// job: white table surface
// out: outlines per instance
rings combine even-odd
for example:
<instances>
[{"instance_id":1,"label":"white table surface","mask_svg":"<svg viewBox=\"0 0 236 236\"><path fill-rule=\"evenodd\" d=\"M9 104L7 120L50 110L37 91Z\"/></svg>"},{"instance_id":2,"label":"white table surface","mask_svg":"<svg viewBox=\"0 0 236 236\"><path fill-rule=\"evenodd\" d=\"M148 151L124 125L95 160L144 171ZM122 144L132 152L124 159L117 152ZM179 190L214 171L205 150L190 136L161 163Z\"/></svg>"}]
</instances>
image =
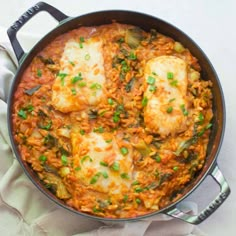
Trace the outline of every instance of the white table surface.
<instances>
[{"instance_id":1,"label":"white table surface","mask_svg":"<svg viewBox=\"0 0 236 236\"><path fill-rule=\"evenodd\" d=\"M133 10L150 14L158 17L166 21L175 25L186 33L202 48L209 58L217 72L221 82L225 96L227 115L226 130L223 144L220 152L218 161L220 168L230 185L232 192L230 196L224 204L210 217L199 226L205 232L209 235L220 236L232 236L236 235L236 225L234 222L236 218L236 136L236 31L234 26L236 22L236 0L230 0L219 1L215 0L168 0L121 0L117 1L107 0L101 0L97 1L93 0L44 0L61 10L66 14L70 16L75 16L94 11L110 9L120 9ZM8 28L24 11L39 1L31 0L0 0L1 4L0 11L0 25L1 29ZM45 13L41 13L20 30L21 32L33 35L37 38L45 34L57 24L50 16ZM188 198L193 199L197 199L200 207L206 206L219 191L215 182L210 177Z\"/></svg>"}]
</instances>

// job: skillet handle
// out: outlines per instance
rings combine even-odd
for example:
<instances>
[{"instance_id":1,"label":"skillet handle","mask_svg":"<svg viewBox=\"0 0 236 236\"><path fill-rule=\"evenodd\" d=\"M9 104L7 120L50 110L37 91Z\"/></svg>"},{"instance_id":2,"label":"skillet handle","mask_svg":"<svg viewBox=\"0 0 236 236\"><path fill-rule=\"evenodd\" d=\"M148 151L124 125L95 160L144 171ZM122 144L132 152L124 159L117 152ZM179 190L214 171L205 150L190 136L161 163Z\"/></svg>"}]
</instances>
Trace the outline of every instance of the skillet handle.
<instances>
[{"instance_id":1,"label":"skillet handle","mask_svg":"<svg viewBox=\"0 0 236 236\"><path fill-rule=\"evenodd\" d=\"M59 22L60 22L68 18L68 16L52 6L44 2L38 2L38 3L29 9L23 14L20 17L7 31L7 33L18 61L20 63L25 53L18 40L17 39L16 35L20 28L34 16L40 12L42 11L46 11L47 12L54 18Z\"/></svg>"},{"instance_id":2,"label":"skillet handle","mask_svg":"<svg viewBox=\"0 0 236 236\"><path fill-rule=\"evenodd\" d=\"M216 182L220 185L220 192L216 198L203 210L198 214L200 215L190 215L179 210L176 206L170 210L167 211L166 214L192 224L198 224L205 220L207 218L214 212L215 212L218 207L224 202L229 195L230 193L230 188L218 166L217 164L213 169L210 175L211 175Z\"/></svg>"}]
</instances>

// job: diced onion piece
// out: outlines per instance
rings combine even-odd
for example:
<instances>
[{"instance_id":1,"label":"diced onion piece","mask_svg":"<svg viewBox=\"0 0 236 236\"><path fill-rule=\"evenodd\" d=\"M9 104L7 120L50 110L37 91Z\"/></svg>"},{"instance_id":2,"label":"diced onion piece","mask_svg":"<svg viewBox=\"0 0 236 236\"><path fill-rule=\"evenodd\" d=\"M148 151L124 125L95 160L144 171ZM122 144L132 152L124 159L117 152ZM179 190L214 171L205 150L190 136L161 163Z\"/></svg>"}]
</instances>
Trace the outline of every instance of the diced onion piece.
<instances>
[{"instance_id":1,"label":"diced onion piece","mask_svg":"<svg viewBox=\"0 0 236 236\"><path fill-rule=\"evenodd\" d=\"M70 168L68 167L62 167L59 171L60 176L64 177L68 175L69 173L70 175Z\"/></svg>"},{"instance_id":2,"label":"diced onion piece","mask_svg":"<svg viewBox=\"0 0 236 236\"><path fill-rule=\"evenodd\" d=\"M200 78L200 73L199 72L192 69L190 73L190 79L193 81L201 79Z\"/></svg>"},{"instance_id":3,"label":"diced onion piece","mask_svg":"<svg viewBox=\"0 0 236 236\"><path fill-rule=\"evenodd\" d=\"M175 42L174 46L174 50L179 53L182 53L185 49L181 43L177 42Z\"/></svg>"},{"instance_id":4,"label":"diced onion piece","mask_svg":"<svg viewBox=\"0 0 236 236\"><path fill-rule=\"evenodd\" d=\"M64 136L62 137L70 138L70 130L66 128L62 128L57 130L59 136Z\"/></svg>"}]
</instances>

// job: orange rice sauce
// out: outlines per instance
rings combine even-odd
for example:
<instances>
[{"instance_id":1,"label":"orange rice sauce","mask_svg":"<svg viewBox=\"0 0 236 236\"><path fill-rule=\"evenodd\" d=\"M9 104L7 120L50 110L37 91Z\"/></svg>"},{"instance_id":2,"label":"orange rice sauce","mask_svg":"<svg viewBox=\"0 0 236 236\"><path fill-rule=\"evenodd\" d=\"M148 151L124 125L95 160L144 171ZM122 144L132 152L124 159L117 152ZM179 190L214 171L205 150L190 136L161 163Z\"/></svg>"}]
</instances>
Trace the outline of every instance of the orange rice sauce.
<instances>
[{"instance_id":1,"label":"orange rice sauce","mask_svg":"<svg viewBox=\"0 0 236 236\"><path fill-rule=\"evenodd\" d=\"M135 26L115 23L96 27L82 27L59 36L38 53L23 74L19 85L14 95L14 100L12 117L14 138L19 148L22 160L30 165L48 189L69 206L81 212L108 218L130 218L160 210L182 196L183 189L193 180L204 165L209 138L212 115L212 103L211 82L202 79L198 62L188 49L178 42L153 30L146 32Z\"/></svg>"}]
</instances>

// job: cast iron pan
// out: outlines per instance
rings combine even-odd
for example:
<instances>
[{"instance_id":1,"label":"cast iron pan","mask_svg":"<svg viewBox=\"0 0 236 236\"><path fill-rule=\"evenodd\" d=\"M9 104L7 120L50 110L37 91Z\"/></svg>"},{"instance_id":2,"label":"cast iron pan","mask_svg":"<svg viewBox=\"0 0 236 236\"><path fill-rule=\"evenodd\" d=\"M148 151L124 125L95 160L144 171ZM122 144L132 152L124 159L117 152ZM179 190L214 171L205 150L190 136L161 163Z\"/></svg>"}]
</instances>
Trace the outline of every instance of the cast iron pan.
<instances>
[{"instance_id":1,"label":"cast iron pan","mask_svg":"<svg viewBox=\"0 0 236 236\"><path fill-rule=\"evenodd\" d=\"M15 155L26 173L31 180L47 197L55 202L59 205L77 214L98 220L119 222L120 221L131 221L143 219L145 217L150 217L160 213L163 213L193 224L199 224L209 216L223 203L230 193L230 189L218 166L216 161L221 145L223 137L225 125L225 107L223 94L219 80L215 71L210 62L202 50L185 34L177 28L162 20L146 14L136 12L117 10L95 12L76 17L70 17L48 4L43 2L39 2L23 14L8 30L8 35L19 63L19 66L14 80L12 84L11 90L8 102L8 125L11 142ZM181 42L186 47L190 50L193 55L197 58L202 69L202 75L203 79L213 81L213 86L212 90L213 94L213 110L214 116L212 130L207 152L207 157L205 165L195 180L190 185L186 187L183 197L165 208L150 214L133 218L112 219L93 216L77 211L69 207L62 201L58 199L42 185L36 175L28 165L22 161L17 145L14 140L13 136L12 111L13 98L21 77L24 71L38 52L59 35L81 26L92 26L112 23L114 21L126 24L136 25L146 31L150 31L150 29L155 29L159 32ZM46 11L59 22L58 26L50 32L36 44L30 52L26 53L23 50L16 37L16 34L23 25L35 15L42 11ZM178 204L197 188L208 175L212 176L213 178L220 187L220 192L212 202L202 211L197 215L191 215L178 209Z\"/></svg>"}]
</instances>

